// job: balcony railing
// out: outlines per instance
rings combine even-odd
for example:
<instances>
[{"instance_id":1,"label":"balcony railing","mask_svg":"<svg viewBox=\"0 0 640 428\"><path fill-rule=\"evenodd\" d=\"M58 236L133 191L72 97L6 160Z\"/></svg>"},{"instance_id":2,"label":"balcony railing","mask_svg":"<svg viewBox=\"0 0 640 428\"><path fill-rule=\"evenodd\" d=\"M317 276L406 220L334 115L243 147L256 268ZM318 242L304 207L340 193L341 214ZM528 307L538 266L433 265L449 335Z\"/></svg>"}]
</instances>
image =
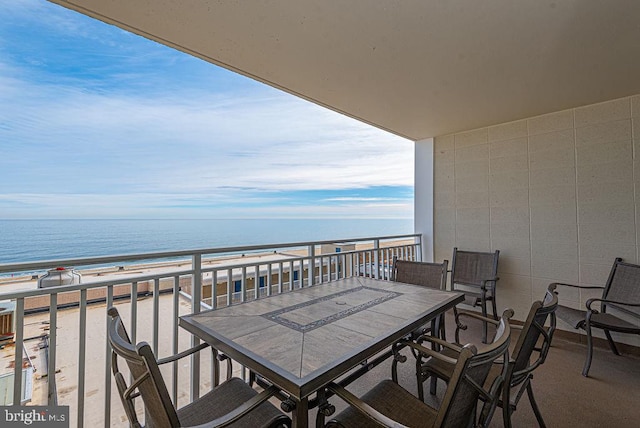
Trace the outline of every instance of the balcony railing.
<instances>
[{"instance_id":1,"label":"balcony railing","mask_svg":"<svg viewBox=\"0 0 640 428\"><path fill-rule=\"evenodd\" d=\"M13 346L13 397L23 397L27 377L35 370L32 405L69 405L71 426L107 426L128 425L112 382L109 345L106 339L107 307L118 304L133 342L148 341L158 358L174 354L198 343L197 339L178 327L178 316L233 304L353 276L364 276L388 279L393 257L410 260L421 260L421 235L413 234L355 239L204 249L8 264L0 264L0 275L31 273L62 266L78 268L85 273L81 284L38 289L30 284L24 289L0 293L0 301L9 301L13 307L13 342L5 340L5 351ZM174 402L181 407L212 388L216 374L214 362L195 355L187 366L176 364L163 374ZM44 351L42 357L33 359L33 352L27 352L27 344L35 340L42 343L34 349ZM23 356L31 354L31 363ZM242 377L246 374L244 368L240 368Z\"/></svg>"}]
</instances>

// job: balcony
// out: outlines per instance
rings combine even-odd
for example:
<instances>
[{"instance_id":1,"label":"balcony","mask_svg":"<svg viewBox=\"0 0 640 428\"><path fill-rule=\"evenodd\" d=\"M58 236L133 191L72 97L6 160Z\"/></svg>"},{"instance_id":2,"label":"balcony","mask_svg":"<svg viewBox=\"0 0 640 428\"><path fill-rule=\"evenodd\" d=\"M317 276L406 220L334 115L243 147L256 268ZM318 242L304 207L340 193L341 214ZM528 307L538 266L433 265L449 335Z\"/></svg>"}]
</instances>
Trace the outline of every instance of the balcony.
<instances>
[{"instance_id":1,"label":"balcony","mask_svg":"<svg viewBox=\"0 0 640 428\"><path fill-rule=\"evenodd\" d=\"M4 404L12 404L17 396L24 405L64 405L70 408L70 426L128 426L127 421L113 382L110 365L110 350L106 340L106 308L115 304L123 316L134 342L148 341L159 358L172 355L196 344L197 339L178 327L178 316L243 302L356 275L387 278L393 257L420 261L421 235L402 235L360 239L212 249L35 262L0 265L3 292L0 297L10 309L2 319L6 335L1 355L6 362L4 370ZM176 364L163 373L174 400L180 407L209 390L213 383L213 363L206 353ZM37 289L36 280L42 271L58 266L73 267L82 272L82 283ZM247 378L246 370L234 363L237 376ZM138 410L143 414L141 401ZM227 370L222 362L222 373Z\"/></svg>"},{"instance_id":2,"label":"balcony","mask_svg":"<svg viewBox=\"0 0 640 428\"><path fill-rule=\"evenodd\" d=\"M0 265L0 274L14 273L0 298L10 310L2 313L3 329L10 325L13 340L5 340L1 351L4 361L5 405L19 395L24 405L67 405L70 410L70 426L128 426L110 371L110 350L105 338L107 306L116 305L123 316L134 341L148 341L159 358L174 354L196 344L197 340L177 326L177 316L238 303L356 275L387 277L393 256L412 260L421 259L421 235L404 235L348 241L293 243L262 246L211 249ZM583 426L600 426L618 421L617 426L629 426L640 417L640 410L632 402L640 392L640 359L636 356L616 357L605 349L596 349L593 377L586 379L580 375L585 346L557 334L547 363L538 371L534 383L538 402L549 427L576 424ZM209 390L213 384L214 366L208 353L162 369L174 402L182 406ZM82 268L83 284L37 289L33 272L60 265ZM366 391L378 379L389 376L389 365L384 363L354 383L350 389L357 393ZM514 426L534 426L536 418L524 399L514 415ZM405 387L415 389L410 363L400 369L400 381ZM248 379L248 372L237 363L233 365L234 375ZM501 418L496 416L491 426L502 426ZM29 272L21 282L14 275ZM345 405L338 400L333 400L338 410ZM223 374L228 369L223 361L220 369ZM137 409L142 416L144 410L140 401ZM437 406L437 397L426 397ZM8 325L7 314L13 318Z\"/></svg>"},{"instance_id":3,"label":"balcony","mask_svg":"<svg viewBox=\"0 0 640 428\"><path fill-rule=\"evenodd\" d=\"M483 1L459 10L444 2L399 3L393 7L319 5L282 10L272 4L195 2L179 8L169 1L150 12L144 3L51 0L65 6L168 45L413 140L416 146L416 231L424 234L434 252L424 258L449 259L453 246L503 250L501 282L517 315L524 311L550 281L568 281L590 285L603 281L614 256L640 263L637 180L634 158L640 141L637 36L638 3L616 4L588 2L567 6L532 2L516 9L497 5L489 14ZM149 340L160 357L185 348L195 341L175 324L179 315L315 285L347 275L385 276L390 254L420 258L419 244L394 246L382 238L372 238L367 249L325 256L314 243L133 255L0 266L0 273L34 273L61 265L94 269L95 275L81 285L42 290L15 288L0 295L9 304L0 306L0 325L16 342L3 348L5 377L0 378L0 396L38 403L70 405L72 425L126 426L110 377L104 331L107 305L118 305L135 340ZM640 360L635 356L614 357L607 351L596 351L591 379L580 377L584 346L557 334L548 361L536 375L535 386L540 405L549 426L635 426L640 417L637 403ZM211 386L211 362L195 359L187 366L175 366L165 375L180 406ZM526 403L515 414L515 426L532 426L533 417ZM149 261L181 259L145 271L129 269L128 264ZM582 307L589 296L564 297L574 307ZM388 368L382 365L370 375L386 376ZM364 392L369 376L353 385ZM220 31L221 37L209 37L212 27ZM94 265L123 266L112 270Z\"/></svg>"}]
</instances>

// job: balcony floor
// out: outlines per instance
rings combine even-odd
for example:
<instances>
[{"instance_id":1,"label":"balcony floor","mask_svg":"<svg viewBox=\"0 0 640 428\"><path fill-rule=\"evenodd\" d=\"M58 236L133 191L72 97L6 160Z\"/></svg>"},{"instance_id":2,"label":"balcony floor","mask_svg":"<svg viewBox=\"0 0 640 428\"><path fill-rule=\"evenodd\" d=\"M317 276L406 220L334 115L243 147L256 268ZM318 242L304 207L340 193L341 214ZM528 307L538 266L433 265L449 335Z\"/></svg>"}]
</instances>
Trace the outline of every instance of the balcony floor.
<instances>
[{"instance_id":1,"label":"balcony floor","mask_svg":"<svg viewBox=\"0 0 640 428\"><path fill-rule=\"evenodd\" d=\"M607 348L594 347L594 355L589 378L582 377L581 373L586 355L586 345L555 336L545 364L538 368L534 374L533 385L535 397L547 426L552 427L565 427L572 426L591 427L614 426L619 428L636 426L640 420L640 407L637 402L640 395L640 357L631 355L616 356ZM381 379L390 377L390 362L385 362L347 388L357 395L361 395L371 388ZM526 394L522 398L512 419L513 427L536 427L537 423ZM417 394L411 356L407 363L399 365L399 383L412 393ZM439 404L438 397L442 397L445 387L441 380L438 385L438 393L436 397L430 396L428 392L428 382L425 386L426 400L436 408ZM498 408L490 427L503 427L502 416ZM447 314L447 330L448 338L453 339L453 317ZM346 406L339 398L334 397L329 401L336 406L336 414ZM472 335L481 336L480 328L472 328L460 334ZM514 337L512 344L517 341Z\"/></svg>"},{"instance_id":2,"label":"balcony floor","mask_svg":"<svg viewBox=\"0 0 640 428\"><path fill-rule=\"evenodd\" d=\"M535 372L533 386L537 401L546 423L550 427L580 426L587 427L614 426L618 428L635 427L640 419L640 407L637 403L640 392L640 357L630 355L614 356L608 348L596 348L589 378L584 378L581 373L586 353L585 345L556 336L546 362ZM77 389L76 374L78 309L58 311L58 368L62 370L56 377L58 381L59 404L73 405L76 400ZM88 329L87 360L97 367L104 367L105 344L103 327L106 317L104 305L92 306L87 313L87 325L97 327ZM103 425L104 375L100 372L93 376L88 376L85 391L85 426ZM382 379L390 377L390 360L368 373L347 388L360 396ZM152 298L139 301L139 339L148 339L151 335L151 312ZM533 427L537 425L527 398L523 397L512 419L515 427ZM399 365L400 383L412 393L416 393L412 361ZM115 388L112 387L112 403L111 426L127 426ZM41 333L49 314L39 314L28 317L29 329L25 329L26 338ZM39 379L34 384L34 404L43 404L46 381ZM188 403L189 385L181 383L179 389L179 407ZM210 389L208 365L203 363L201 392ZM171 313L171 296L161 296L160 307L162 313ZM427 395L427 400L436 407L445 387L440 381L437 397ZM189 347L189 335L180 328L180 350ZM118 308L126 319L130 313L129 302L118 302ZM170 341L162 340L160 356L171 355ZM480 327L472 325L463 337L480 337ZM171 317L160 317L161 331L170 331ZM446 322L449 338L453 338L453 316L448 312ZM179 314L190 313L190 303L180 299ZM189 365L180 365L180 379L186 381L189 373ZM502 427L501 413L495 413L491 427ZM331 400L338 412L346 406L335 396ZM28 348L36 355L37 342L29 342ZM42 372L43 358L38 358L34 360ZM311 411L311 426L315 426L315 411ZM76 425L75 413L71 413L71 427ZM76 334L61 334L67 330ZM236 375L241 374L236 364Z\"/></svg>"}]
</instances>

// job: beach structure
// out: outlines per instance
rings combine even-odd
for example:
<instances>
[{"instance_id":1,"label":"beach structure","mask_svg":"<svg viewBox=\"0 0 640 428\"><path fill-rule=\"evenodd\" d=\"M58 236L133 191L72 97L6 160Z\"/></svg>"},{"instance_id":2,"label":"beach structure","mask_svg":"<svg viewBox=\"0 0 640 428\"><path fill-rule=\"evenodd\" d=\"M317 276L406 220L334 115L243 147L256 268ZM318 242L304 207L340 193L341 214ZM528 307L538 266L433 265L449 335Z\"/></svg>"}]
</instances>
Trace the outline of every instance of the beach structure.
<instances>
[{"instance_id":1,"label":"beach structure","mask_svg":"<svg viewBox=\"0 0 640 428\"><path fill-rule=\"evenodd\" d=\"M38 278L37 284L38 288L42 288L81 283L81 274L74 270L63 267L57 267L57 268L48 270L45 274Z\"/></svg>"},{"instance_id":2,"label":"beach structure","mask_svg":"<svg viewBox=\"0 0 640 428\"><path fill-rule=\"evenodd\" d=\"M502 0L475 2L271 2L147 2L84 0L53 0L63 6L216 64L411 140L415 142L415 232L420 242L416 252L423 261L450 259L453 247L477 251L501 251L496 296L498 308L511 307L520 321L532 303L553 282L592 286L605 284L612 261L618 256L631 263L639 263L638 227L637 156L640 139L640 59L640 3L633 1L510 2ZM580 379L582 361L562 360L571 363L552 373L565 380L574 395L577 387L602 399L581 401L579 406L565 395L540 406L549 425L561 426L569 414L573 424L631 426L638 408L628 401L640 375L632 355L640 345L638 336L613 335L624 355L613 360L597 357L589 373L592 379ZM185 254L192 262L186 270L173 272L175 297L181 277L190 275L194 284L189 311L201 310L201 274L207 271L199 254ZM74 423L89 425L85 394L109 396L111 382L108 371L96 392L77 382ZM58 293L40 290L15 293L17 324L23 321L25 299L40 294L49 298L49 327L55 332ZM90 312L83 309L89 287L82 285L72 291L79 294L79 374L85 369L84 336ZM560 302L565 306L582 309L593 294L558 286ZM190 399L206 387L197 360L190 365ZM151 299L151 342L158 344L161 299ZM160 289L160 275L143 275L131 282L130 294L137 295L139 281L152 281L154 291ZM560 321L554 340L564 337L579 342L585 338ZM110 425L112 413L111 401L100 410L99 425ZM607 389L608 380L636 379L628 388ZM241 281L240 300L260 297L259 286L249 293ZM364 268L364 275L380 276L380 260ZM548 390L536 395L541 402L559 385L537 383ZM104 280L107 303L118 281ZM129 321L136 325L140 313L132 303ZM544 377L555 366L549 360L537 376ZM315 267L315 254L310 251L304 258ZM16 329L16 344L24 340L24 332ZM213 307L218 287L211 287ZM180 308L182 300L173 300L173 308ZM579 378L563 377L574 370ZM16 369L16 391L21 372ZM114 264L127 260L113 256ZM527 417L519 410L513 418ZM307 270L312 286L317 281ZM41 269L56 267L42 262ZM381 258L375 250L370 257Z\"/></svg>"}]
</instances>

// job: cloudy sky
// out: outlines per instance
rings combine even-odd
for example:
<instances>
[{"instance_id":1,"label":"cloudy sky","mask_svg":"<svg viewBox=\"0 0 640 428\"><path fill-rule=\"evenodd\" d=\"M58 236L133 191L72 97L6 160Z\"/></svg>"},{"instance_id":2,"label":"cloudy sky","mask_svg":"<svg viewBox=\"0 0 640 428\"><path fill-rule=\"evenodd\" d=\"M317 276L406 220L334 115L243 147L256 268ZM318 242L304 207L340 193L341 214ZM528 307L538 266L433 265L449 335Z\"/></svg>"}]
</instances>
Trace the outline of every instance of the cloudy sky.
<instances>
[{"instance_id":1,"label":"cloudy sky","mask_svg":"<svg viewBox=\"0 0 640 428\"><path fill-rule=\"evenodd\" d=\"M411 218L413 214L413 143L195 58L42 0L16 0L0 2L0 197L0 218Z\"/></svg>"}]
</instances>

